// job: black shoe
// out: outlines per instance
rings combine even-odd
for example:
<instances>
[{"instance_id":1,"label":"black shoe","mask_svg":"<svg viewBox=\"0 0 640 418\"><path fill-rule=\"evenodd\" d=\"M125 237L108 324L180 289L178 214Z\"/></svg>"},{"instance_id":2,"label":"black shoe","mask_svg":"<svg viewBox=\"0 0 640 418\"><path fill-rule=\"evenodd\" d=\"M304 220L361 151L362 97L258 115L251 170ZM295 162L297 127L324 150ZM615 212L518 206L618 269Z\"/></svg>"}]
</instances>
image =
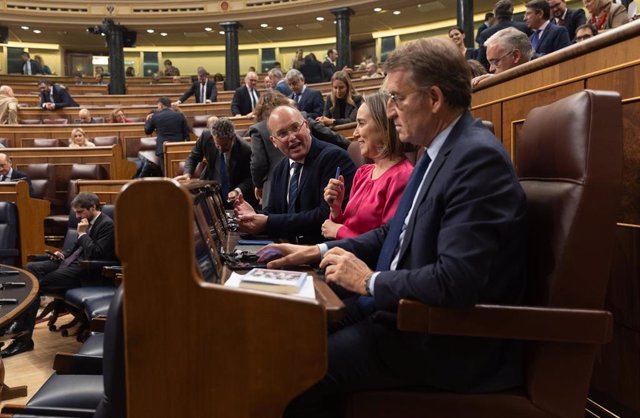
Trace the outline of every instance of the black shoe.
<instances>
[{"instance_id":1,"label":"black shoe","mask_svg":"<svg viewBox=\"0 0 640 418\"><path fill-rule=\"evenodd\" d=\"M6 336L10 336L18 334L22 332L23 332L22 326L20 322L21 321L15 320L17 321L14 321L4 328L0 330L0 337Z\"/></svg>"},{"instance_id":2,"label":"black shoe","mask_svg":"<svg viewBox=\"0 0 640 418\"><path fill-rule=\"evenodd\" d=\"M34 343L32 339L16 339L5 349L0 352L1 358L6 358L14 355L33 350L34 348Z\"/></svg>"}]
</instances>

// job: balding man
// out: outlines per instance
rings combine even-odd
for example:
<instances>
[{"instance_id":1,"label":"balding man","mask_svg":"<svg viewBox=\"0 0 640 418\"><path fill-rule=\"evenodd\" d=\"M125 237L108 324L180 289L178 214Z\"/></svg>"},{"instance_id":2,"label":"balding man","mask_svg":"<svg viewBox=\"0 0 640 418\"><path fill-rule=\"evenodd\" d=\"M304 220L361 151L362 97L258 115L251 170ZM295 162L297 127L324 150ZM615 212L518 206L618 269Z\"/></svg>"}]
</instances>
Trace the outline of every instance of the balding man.
<instances>
[{"instance_id":1,"label":"balding man","mask_svg":"<svg viewBox=\"0 0 640 418\"><path fill-rule=\"evenodd\" d=\"M208 78L209 73L203 67L199 67L197 71L198 76L198 80L192 83L191 88L185 92L175 104L180 104L188 100L191 96L195 96L196 103L209 103L217 101L217 89L215 81Z\"/></svg>"},{"instance_id":2,"label":"balding man","mask_svg":"<svg viewBox=\"0 0 640 418\"><path fill-rule=\"evenodd\" d=\"M260 95L256 89L257 85L258 77L255 72L250 71L246 75L244 81L244 85L236 89L232 100L231 109L232 114L236 116L252 116L255 107L258 103Z\"/></svg>"},{"instance_id":3,"label":"balding man","mask_svg":"<svg viewBox=\"0 0 640 418\"><path fill-rule=\"evenodd\" d=\"M345 196L348 196L355 170L355 166L346 151L334 145L318 140L312 136L308 123L298 109L288 106L280 106L272 111L268 121L271 143L286 156L274 169L271 178L270 195L262 213L257 213L251 205L240 200L236 204L235 210L240 224L240 231L255 234L265 234L276 237L286 237L295 242L312 243L324 241L321 232L321 225L329 216L330 209L323 197L323 191L330 178L334 178L338 167L340 175L344 176Z\"/></svg>"},{"instance_id":4,"label":"balding man","mask_svg":"<svg viewBox=\"0 0 640 418\"><path fill-rule=\"evenodd\" d=\"M83 124L87 124L96 123L96 122L92 117L91 112L86 108L81 108L78 114L79 119L79 123Z\"/></svg>"},{"instance_id":5,"label":"balding man","mask_svg":"<svg viewBox=\"0 0 640 418\"><path fill-rule=\"evenodd\" d=\"M0 124L17 124L18 122L17 113L18 115L18 102L14 95L12 88L6 85L2 85L4 86L0 86Z\"/></svg>"},{"instance_id":6,"label":"balding man","mask_svg":"<svg viewBox=\"0 0 640 418\"><path fill-rule=\"evenodd\" d=\"M493 35L485 42L486 54L490 67L491 74L486 74L476 77L472 81L472 86L476 86L483 80L529 61L533 53L531 43L527 35L515 28L509 27L498 32Z\"/></svg>"},{"instance_id":7,"label":"balding man","mask_svg":"<svg viewBox=\"0 0 640 418\"><path fill-rule=\"evenodd\" d=\"M29 185L29 189L30 195L33 195L33 190L30 179L27 174L13 169L12 164L11 158L7 155L3 153L0 153L0 182L16 182L22 180L27 181Z\"/></svg>"}]
</instances>

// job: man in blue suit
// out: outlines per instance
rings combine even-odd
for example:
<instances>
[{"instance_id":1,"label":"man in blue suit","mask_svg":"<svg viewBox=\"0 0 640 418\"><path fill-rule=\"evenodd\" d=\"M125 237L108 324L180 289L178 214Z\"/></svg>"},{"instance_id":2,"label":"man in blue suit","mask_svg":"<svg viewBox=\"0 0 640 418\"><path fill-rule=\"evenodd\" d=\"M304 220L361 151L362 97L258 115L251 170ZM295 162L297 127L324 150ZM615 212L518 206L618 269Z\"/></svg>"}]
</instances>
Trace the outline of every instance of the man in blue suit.
<instances>
[{"instance_id":1,"label":"man in blue suit","mask_svg":"<svg viewBox=\"0 0 640 418\"><path fill-rule=\"evenodd\" d=\"M308 117L315 119L323 114L324 101L320 91L309 88L305 83L304 75L300 71L293 69L287 72L286 76L287 82L292 92L292 93L289 97L295 101L299 110L307 113Z\"/></svg>"},{"instance_id":2,"label":"man in blue suit","mask_svg":"<svg viewBox=\"0 0 640 418\"><path fill-rule=\"evenodd\" d=\"M265 234L276 237L287 237L291 242L312 243L322 242L321 225L329 217L330 209L323 197L324 189L330 179L335 177L338 166L340 169L339 174L344 177L345 196L348 196L355 170L355 166L345 150L312 137L308 122L297 109L290 106L280 106L273 110L269 118L268 127L271 134L270 140L286 157L277 164L272 173L269 199L261 213L256 213L253 207L241 199L236 202L235 209L240 225L240 231L255 234Z\"/></svg>"},{"instance_id":3,"label":"man in blue suit","mask_svg":"<svg viewBox=\"0 0 640 418\"><path fill-rule=\"evenodd\" d=\"M553 15L552 22L559 26L564 26L567 30L570 40L574 41L576 35L575 32L578 27L586 23L586 19L584 10L580 8L576 9L568 9L565 0L548 0L549 7Z\"/></svg>"},{"instance_id":4,"label":"man in blue suit","mask_svg":"<svg viewBox=\"0 0 640 418\"><path fill-rule=\"evenodd\" d=\"M422 158L418 161L394 216L388 224L357 237L309 247L286 244L276 245L286 256L268 264L269 268L320 260L326 280L351 292L351 298L345 299L347 316L328 337L329 370L325 378L294 400L287 409L284 417L341 417L335 397L355 390L415 386L424 386L451 391L472 393L504 390L523 383L522 346L513 341L400 332L396 326L399 299L414 299L432 306L463 308L479 303L520 304L525 284L526 199L510 160L502 145L468 110L471 100L470 76L464 59L447 39L429 38L408 43L396 49L386 61L388 99L387 114L395 125L401 141L426 148Z\"/></svg>"},{"instance_id":5,"label":"man in blue suit","mask_svg":"<svg viewBox=\"0 0 640 418\"><path fill-rule=\"evenodd\" d=\"M39 106L44 110L54 110L66 107L78 107L78 105L73 98L63 86L55 84L50 80L46 79L38 81L38 88L40 92L40 97Z\"/></svg>"},{"instance_id":6,"label":"man in blue suit","mask_svg":"<svg viewBox=\"0 0 640 418\"><path fill-rule=\"evenodd\" d=\"M532 47L536 55L540 56L551 53L570 45L569 35L566 28L562 26L557 26L550 22L550 9L547 0L531 0L525 4L526 9L524 19L528 27L535 32L530 37Z\"/></svg>"}]
</instances>

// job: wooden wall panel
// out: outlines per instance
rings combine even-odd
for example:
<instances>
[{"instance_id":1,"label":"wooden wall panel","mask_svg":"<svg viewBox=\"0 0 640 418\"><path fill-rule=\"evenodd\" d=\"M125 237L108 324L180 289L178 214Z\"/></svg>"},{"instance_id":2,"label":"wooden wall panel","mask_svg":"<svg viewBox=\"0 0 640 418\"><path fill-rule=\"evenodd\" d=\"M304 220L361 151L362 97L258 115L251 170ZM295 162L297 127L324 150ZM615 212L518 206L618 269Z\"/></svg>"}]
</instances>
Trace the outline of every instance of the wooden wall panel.
<instances>
[{"instance_id":1,"label":"wooden wall panel","mask_svg":"<svg viewBox=\"0 0 640 418\"><path fill-rule=\"evenodd\" d=\"M613 88L621 94L623 99L624 100L640 96L640 65L633 65L618 70L591 77L586 80L586 87L590 89L609 90Z\"/></svg>"},{"instance_id":2,"label":"wooden wall panel","mask_svg":"<svg viewBox=\"0 0 640 418\"><path fill-rule=\"evenodd\" d=\"M640 225L640 126L638 122L640 119L640 100L623 103L624 152L623 159L623 194L621 202L619 222L629 224Z\"/></svg>"},{"instance_id":3,"label":"wooden wall panel","mask_svg":"<svg viewBox=\"0 0 640 418\"><path fill-rule=\"evenodd\" d=\"M502 103L497 103L492 105L483 106L473 109L472 114L473 112L474 117L493 122L494 126L494 133L496 137L502 141Z\"/></svg>"}]
</instances>

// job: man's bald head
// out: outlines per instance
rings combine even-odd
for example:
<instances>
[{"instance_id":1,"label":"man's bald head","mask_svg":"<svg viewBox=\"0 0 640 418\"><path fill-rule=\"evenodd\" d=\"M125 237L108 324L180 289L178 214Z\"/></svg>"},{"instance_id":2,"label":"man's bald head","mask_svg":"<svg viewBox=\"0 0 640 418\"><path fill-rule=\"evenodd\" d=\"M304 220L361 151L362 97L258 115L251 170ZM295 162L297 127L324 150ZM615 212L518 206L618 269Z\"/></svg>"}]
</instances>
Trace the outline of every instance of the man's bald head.
<instances>
[{"instance_id":1,"label":"man's bald head","mask_svg":"<svg viewBox=\"0 0 640 418\"><path fill-rule=\"evenodd\" d=\"M11 87L6 85L2 85L4 86L0 86L0 94L2 94L10 97L14 97L14 93Z\"/></svg>"}]
</instances>

